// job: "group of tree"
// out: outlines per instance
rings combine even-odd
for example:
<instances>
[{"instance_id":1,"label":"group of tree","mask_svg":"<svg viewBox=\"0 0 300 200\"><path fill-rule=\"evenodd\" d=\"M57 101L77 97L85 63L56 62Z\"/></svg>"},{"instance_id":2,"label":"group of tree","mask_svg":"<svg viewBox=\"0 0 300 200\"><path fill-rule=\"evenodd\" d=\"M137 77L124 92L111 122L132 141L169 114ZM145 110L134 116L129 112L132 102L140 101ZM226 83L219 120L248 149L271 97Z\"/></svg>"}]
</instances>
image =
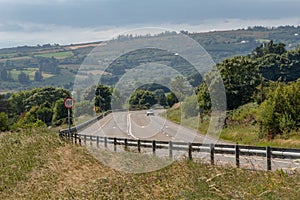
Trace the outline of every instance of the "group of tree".
<instances>
[{"instance_id":1,"label":"group of tree","mask_svg":"<svg viewBox=\"0 0 300 200\"><path fill-rule=\"evenodd\" d=\"M1 117L0 122L2 129L8 129L9 126L24 126L37 123L39 124L52 125L59 125L63 123L67 122L67 110L64 106L64 98L70 96L70 92L66 90L60 88L48 87L40 88L18 92L13 94L8 98L0 98L1 105L4 105L0 109Z\"/></svg>"},{"instance_id":2,"label":"group of tree","mask_svg":"<svg viewBox=\"0 0 300 200\"><path fill-rule=\"evenodd\" d=\"M265 127L264 131L269 135L273 136L281 133L299 129L299 99L300 55L300 48L295 49L287 52L283 43L276 44L271 41L257 47L250 55L242 56L237 56L227 59L216 65L223 80L227 101L227 110L233 110L251 102L256 102L260 105L258 109L257 120ZM212 85L207 85L204 81L196 90L200 109L209 110L211 106L211 100L209 95L212 91ZM208 75L205 78L209 84L213 78Z\"/></svg>"}]
</instances>

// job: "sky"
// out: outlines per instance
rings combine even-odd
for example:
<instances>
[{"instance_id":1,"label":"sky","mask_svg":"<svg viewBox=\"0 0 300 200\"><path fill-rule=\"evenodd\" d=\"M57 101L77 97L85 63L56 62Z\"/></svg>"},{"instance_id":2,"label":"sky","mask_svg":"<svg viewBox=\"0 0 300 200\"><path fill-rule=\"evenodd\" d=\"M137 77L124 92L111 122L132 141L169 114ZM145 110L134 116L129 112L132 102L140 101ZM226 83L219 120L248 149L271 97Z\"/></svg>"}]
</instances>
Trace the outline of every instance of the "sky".
<instances>
[{"instance_id":1,"label":"sky","mask_svg":"<svg viewBox=\"0 0 300 200\"><path fill-rule=\"evenodd\" d=\"M157 27L175 31L186 30L190 32L203 32L215 30L226 30L242 28L259 25L261 26L300 25L300 0L191 0L0 0L0 48L29 45L46 44L66 44L98 41L110 39L124 33L129 30L137 28L150 27Z\"/></svg>"}]
</instances>

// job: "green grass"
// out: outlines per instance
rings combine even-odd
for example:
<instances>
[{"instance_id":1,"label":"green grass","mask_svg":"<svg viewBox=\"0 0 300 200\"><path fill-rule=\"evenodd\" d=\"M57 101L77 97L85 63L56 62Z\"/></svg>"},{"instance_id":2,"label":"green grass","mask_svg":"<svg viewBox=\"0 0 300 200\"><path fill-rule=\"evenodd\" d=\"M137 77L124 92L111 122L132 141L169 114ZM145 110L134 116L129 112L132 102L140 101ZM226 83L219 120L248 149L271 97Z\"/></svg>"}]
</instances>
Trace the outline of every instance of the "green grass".
<instances>
[{"instance_id":1,"label":"green grass","mask_svg":"<svg viewBox=\"0 0 300 200\"><path fill-rule=\"evenodd\" d=\"M28 75L29 75L30 80L32 81L34 80L35 72L39 70L38 68L26 68L21 71L22 70L18 70L14 69L10 71L12 78L17 81L18 79L18 75L22 72L23 72ZM54 76L54 75L46 73L44 73L42 74L44 79L50 78Z\"/></svg>"},{"instance_id":2,"label":"green grass","mask_svg":"<svg viewBox=\"0 0 300 200\"><path fill-rule=\"evenodd\" d=\"M62 52L47 53L41 54L35 54L35 56L49 58L53 57L57 59L63 59L68 57L73 56L73 52L71 51L64 51Z\"/></svg>"},{"instance_id":3,"label":"green grass","mask_svg":"<svg viewBox=\"0 0 300 200\"><path fill-rule=\"evenodd\" d=\"M251 122L244 124L232 124L224 127L219 135L218 134L219 139L229 142L242 144L246 145L263 146L281 147L290 148L300 148L300 136L299 132L295 131L287 135L279 135L274 138L275 139L269 140L266 138L260 138L260 132L259 125ZM176 123L193 129L198 131L199 133L206 134L210 123L210 117L205 115L202 122L198 117L193 117L185 119L186 118L181 118L181 113L180 108L172 108L167 111L166 117L170 120Z\"/></svg>"},{"instance_id":4,"label":"green grass","mask_svg":"<svg viewBox=\"0 0 300 200\"><path fill-rule=\"evenodd\" d=\"M60 140L57 135L57 130L41 129L28 129L10 133L0 133L0 199L300 199L300 174L289 175L279 171L273 172L251 171L236 168L211 166L200 162L178 161L160 170L148 173L136 174L129 174L116 171L104 165L89 154L86 149Z\"/></svg>"}]
</instances>

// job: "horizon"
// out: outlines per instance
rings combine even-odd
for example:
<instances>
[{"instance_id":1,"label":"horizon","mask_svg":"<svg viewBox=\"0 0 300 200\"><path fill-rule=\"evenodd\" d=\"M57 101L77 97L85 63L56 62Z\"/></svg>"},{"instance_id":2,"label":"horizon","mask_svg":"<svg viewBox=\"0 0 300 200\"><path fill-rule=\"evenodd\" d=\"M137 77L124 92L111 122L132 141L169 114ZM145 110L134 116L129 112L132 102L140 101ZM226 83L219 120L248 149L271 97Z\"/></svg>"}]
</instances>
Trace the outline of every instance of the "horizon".
<instances>
[{"instance_id":1,"label":"horizon","mask_svg":"<svg viewBox=\"0 0 300 200\"><path fill-rule=\"evenodd\" d=\"M82 41L66 43L58 43L54 42L52 43L48 42L42 43L32 44L28 44L12 46L2 47L0 45L0 49L5 49L23 47L35 47L41 45L48 45L46 44L54 45L65 46L76 45L80 45L105 42L115 39L119 36L125 36L128 34L123 34L121 33L126 33L130 31L129 28L128 30L120 32L120 34L119 35L115 34L115 36L111 37L106 38L108 39L98 40ZM300 27L300 25L292 25L286 24L288 25L269 26L257 25L232 29L225 29L211 30L197 31L193 31L191 32L185 29L181 30L162 29L168 31L174 31L178 33L181 31L188 31L188 32L193 34L204 33L216 32L231 31L236 31L245 29L246 30L250 28L258 27L262 27L268 29L278 28L280 27L291 26L296 28ZM133 37L144 36L148 34L152 35L150 36L154 36L157 34L163 33L164 31L160 32L157 32L153 33L147 32L134 34ZM139 28L135 28L133 29L139 30Z\"/></svg>"},{"instance_id":2,"label":"horizon","mask_svg":"<svg viewBox=\"0 0 300 200\"><path fill-rule=\"evenodd\" d=\"M268 27L289 25L300 26L300 15L299 11L300 3L298 0L216 0L207 1L189 0L184 1L180 0L166 0L162 1L156 0L151 1L135 0L37 0L30 1L22 0L0 0L0 48L20 46L30 46L40 44L55 43L64 45L74 43L84 43L94 41L101 41L108 40L130 30L145 27L157 27L177 31L183 30L191 32L204 32L220 30L224 30L241 29L253 26L264 26Z\"/></svg>"}]
</instances>

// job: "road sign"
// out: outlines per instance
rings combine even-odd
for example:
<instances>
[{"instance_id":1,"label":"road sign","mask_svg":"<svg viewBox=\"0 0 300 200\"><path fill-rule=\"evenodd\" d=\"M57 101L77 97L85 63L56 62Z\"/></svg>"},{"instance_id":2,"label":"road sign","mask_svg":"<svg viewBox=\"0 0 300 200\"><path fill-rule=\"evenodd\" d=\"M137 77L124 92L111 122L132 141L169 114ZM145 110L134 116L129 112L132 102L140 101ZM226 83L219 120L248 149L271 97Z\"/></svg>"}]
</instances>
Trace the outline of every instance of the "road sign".
<instances>
[{"instance_id":1,"label":"road sign","mask_svg":"<svg viewBox=\"0 0 300 200\"><path fill-rule=\"evenodd\" d=\"M69 97L67 98L65 98L64 101L64 105L67 109L71 109L74 105L74 101L73 98Z\"/></svg>"}]
</instances>

